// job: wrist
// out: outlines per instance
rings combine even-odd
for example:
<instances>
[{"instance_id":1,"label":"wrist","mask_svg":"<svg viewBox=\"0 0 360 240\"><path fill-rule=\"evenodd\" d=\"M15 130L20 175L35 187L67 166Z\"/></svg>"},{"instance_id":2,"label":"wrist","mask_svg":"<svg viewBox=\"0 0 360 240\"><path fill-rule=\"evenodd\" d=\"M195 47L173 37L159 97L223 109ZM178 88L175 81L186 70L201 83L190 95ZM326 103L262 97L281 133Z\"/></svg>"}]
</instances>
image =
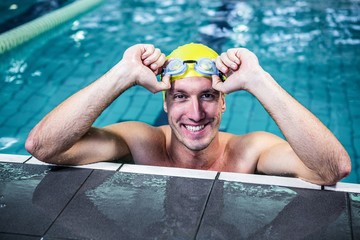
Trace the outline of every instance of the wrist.
<instances>
[{"instance_id":1,"label":"wrist","mask_svg":"<svg viewBox=\"0 0 360 240\"><path fill-rule=\"evenodd\" d=\"M249 77L248 80L244 86L244 90L245 90L253 94L258 90L259 90L265 87L268 82L273 80L273 79L270 74L261 68L257 71L253 72L252 77Z\"/></svg>"},{"instance_id":2,"label":"wrist","mask_svg":"<svg viewBox=\"0 0 360 240\"><path fill-rule=\"evenodd\" d=\"M130 68L128 64L122 60L115 65L105 74L107 79L107 81L111 81L114 84L113 87L121 92L123 92L135 85L136 83L135 71L130 70Z\"/></svg>"}]
</instances>

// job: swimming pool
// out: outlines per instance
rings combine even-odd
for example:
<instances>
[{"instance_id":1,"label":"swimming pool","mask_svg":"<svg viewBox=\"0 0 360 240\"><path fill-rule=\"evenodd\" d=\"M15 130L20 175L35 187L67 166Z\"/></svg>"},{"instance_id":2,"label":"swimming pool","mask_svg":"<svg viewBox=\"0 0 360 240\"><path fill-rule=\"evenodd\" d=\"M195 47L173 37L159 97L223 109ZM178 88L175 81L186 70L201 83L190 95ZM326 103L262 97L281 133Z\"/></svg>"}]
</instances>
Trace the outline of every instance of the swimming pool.
<instances>
[{"instance_id":1,"label":"swimming pool","mask_svg":"<svg viewBox=\"0 0 360 240\"><path fill-rule=\"evenodd\" d=\"M353 169L351 175L343 181L360 183L359 157L360 137L360 101L358 95L360 87L360 30L359 1L253 1L249 2L229 1L163 1L157 0L139 1L133 0L129 1L107 0L100 6L86 15L62 25L27 43L0 56L0 153L27 154L23 144L31 128L48 112L67 97L96 79L104 73L121 58L123 52L127 47L136 43L152 43L167 53L178 45L190 42L201 42L209 45L219 52L232 47L246 47L255 52L259 58L262 66L273 75L280 84L325 123L344 145L352 159ZM101 126L124 120L137 120L156 125L167 123L162 108L162 94L152 94L139 87L134 87L119 98L100 116L94 125ZM279 129L258 102L248 93L240 92L227 95L227 109L221 125L222 130L238 134L259 130L266 130L281 136Z\"/></svg>"}]
</instances>

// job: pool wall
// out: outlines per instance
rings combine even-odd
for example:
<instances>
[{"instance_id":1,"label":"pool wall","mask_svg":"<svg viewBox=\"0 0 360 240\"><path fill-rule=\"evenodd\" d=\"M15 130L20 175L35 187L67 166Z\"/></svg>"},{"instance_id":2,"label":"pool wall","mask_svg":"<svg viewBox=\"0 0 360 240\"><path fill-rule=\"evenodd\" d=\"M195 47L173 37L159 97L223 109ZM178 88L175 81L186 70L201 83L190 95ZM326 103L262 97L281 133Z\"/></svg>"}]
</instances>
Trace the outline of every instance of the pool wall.
<instances>
[{"instance_id":1,"label":"pool wall","mask_svg":"<svg viewBox=\"0 0 360 240\"><path fill-rule=\"evenodd\" d=\"M278 239L300 238L323 239L358 239L360 235L360 188L358 184L339 183L334 186L319 186L294 178L266 176L187 169L113 163L97 163L84 166L64 167L45 164L28 155L14 155L0 154L0 239L25 239L54 238L81 239L141 239L145 238L212 239L216 238L225 239L249 238L260 239L268 238L270 234Z\"/></svg>"}]
</instances>

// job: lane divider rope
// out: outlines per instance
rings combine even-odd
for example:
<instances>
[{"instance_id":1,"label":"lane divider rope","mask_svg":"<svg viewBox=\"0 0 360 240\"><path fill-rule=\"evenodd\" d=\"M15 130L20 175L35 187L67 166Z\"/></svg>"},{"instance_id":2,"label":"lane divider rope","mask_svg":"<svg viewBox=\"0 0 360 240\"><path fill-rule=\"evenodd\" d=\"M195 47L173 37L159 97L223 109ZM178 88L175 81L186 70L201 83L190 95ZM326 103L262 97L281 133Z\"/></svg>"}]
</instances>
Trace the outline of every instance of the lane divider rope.
<instances>
[{"instance_id":1,"label":"lane divider rope","mask_svg":"<svg viewBox=\"0 0 360 240\"><path fill-rule=\"evenodd\" d=\"M0 34L0 55L10 50L51 29L87 11L96 6L105 0L78 0L70 4L54 11L15 28Z\"/></svg>"}]
</instances>

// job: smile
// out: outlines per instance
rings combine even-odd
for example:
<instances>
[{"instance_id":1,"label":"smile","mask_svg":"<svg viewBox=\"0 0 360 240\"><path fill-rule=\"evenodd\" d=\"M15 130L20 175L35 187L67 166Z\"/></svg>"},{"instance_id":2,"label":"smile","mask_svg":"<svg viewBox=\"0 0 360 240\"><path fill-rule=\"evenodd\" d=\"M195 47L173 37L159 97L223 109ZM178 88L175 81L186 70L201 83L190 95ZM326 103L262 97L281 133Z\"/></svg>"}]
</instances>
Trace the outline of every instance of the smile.
<instances>
[{"instance_id":1,"label":"smile","mask_svg":"<svg viewBox=\"0 0 360 240\"><path fill-rule=\"evenodd\" d=\"M185 124L185 128L190 131L193 132L202 131L200 130L204 129L205 125L194 126L186 125Z\"/></svg>"}]
</instances>

